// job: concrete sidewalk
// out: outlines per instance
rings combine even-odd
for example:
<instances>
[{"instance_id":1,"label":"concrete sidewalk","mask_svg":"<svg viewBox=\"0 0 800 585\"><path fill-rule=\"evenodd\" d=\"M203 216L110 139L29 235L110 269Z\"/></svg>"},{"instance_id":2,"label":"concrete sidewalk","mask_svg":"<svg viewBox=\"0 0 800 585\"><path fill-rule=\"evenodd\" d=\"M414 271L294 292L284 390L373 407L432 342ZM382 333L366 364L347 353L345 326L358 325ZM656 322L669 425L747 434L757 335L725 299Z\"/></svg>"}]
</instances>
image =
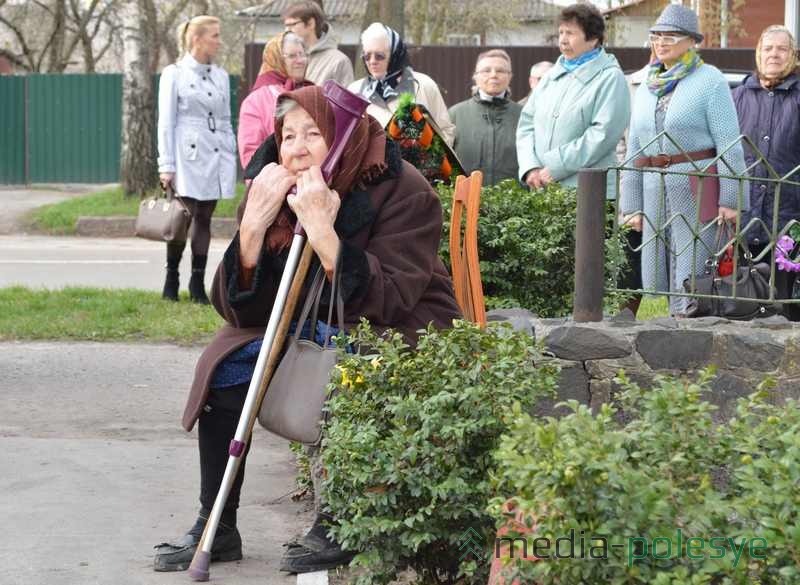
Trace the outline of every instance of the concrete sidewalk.
<instances>
[{"instance_id":1,"label":"concrete sidewalk","mask_svg":"<svg viewBox=\"0 0 800 585\"><path fill-rule=\"evenodd\" d=\"M114 184L65 184L63 185L38 185L0 186L0 234L11 234L25 232L25 227L22 221L27 214L37 207L61 201L112 188Z\"/></svg>"},{"instance_id":2,"label":"concrete sidewalk","mask_svg":"<svg viewBox=\"0 0 800 585\"><path fill-rule=\"evenodd\" d=\"M0 396L3 402L0 411L0 515L6 522L0 537L0 582L4 585L175 585L190 582L187 573L156 573L152 571L152 546L185 533L196 517L199 475L195 432L188 434L179 427L183 404L200 348L159 345L102 343L0 342ZM298 579L277 571L283 543L307 529L313 519L309 504L293 502L289 494L294 490L294 460L287 443L256 428L239 514L245 558L238 562L211 565L212 582L240 585L294 585Z\"/></svg>"}]
</instances>

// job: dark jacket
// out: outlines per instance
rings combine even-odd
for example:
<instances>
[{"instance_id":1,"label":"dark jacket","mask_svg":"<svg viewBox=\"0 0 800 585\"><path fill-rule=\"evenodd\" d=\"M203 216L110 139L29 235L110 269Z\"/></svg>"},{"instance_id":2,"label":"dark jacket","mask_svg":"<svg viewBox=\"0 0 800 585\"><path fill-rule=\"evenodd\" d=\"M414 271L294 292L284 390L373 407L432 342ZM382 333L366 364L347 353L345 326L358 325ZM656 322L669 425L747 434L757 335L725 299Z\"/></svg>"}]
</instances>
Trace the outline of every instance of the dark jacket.
<instances>
[{"instance_id":1,"label":"dark jacket","mask_svg":"<svg viewBox=\"0 0 800 585\"><path fill-rule=\"evenodd\" d=\"M522 108L519 104L504 97L492 102L483 101L476 95L449 108L449 116L456 126L454 149L467 174L477 169L484 173L484 185L492 185L504 179L517 177L518 169L516 147L516 130Z\"/></svg>"},{"instance_id":2,"label":"dark jacket","mask_svg":"<svg viewBox=\"0 0 800 585\"><path fill-rule=\"evenodd\" d=\"M770 91L761 86L755 73L746 78L743 84L732 91L742 133L748 136L781 177L800 164L800 84L796 75L792 74L780 85ZM747 232L748 241L754 246L762 245L769 240L773 217L775 183L755 181L750 181L750 211L744 214L742 226L754 218L760 218L767 226L767 231L760 225L751 226ZM800 190L795 186L786 184L781 187L779 207L779 231L791 218L800 218ZM760 162L748 172L753 177L769 177L765 163ZM749 168L758 160L758 156L751 147L744 145L746 163ZM800 172L789 180L800 182Z\"/></svg>"},{"instance_id":3,"label":"dark jacket","mask_svg":"<svg viewBox=\"0 0 800 585\"><path fill-rule=\"evenodd\" d=\"M354 189L343 199L334 227L342 242L342 292L345 308L345 324L348 329L364 317L377 329L392 327L402 333L411 344L416 341L419 329L423 329L430 323L439 328L449 327L460 312L455 300L449 274L437 254L442 228L442 209L436 194L418 171L400 159L396 145L387 143L387 170L384 174L361 190ZM183 417L183 428L191 430L207 400L210 380L218 364L233 351L264 335L266 325L289 251L276 256L264 251L257 265L250 290L239 290L239 240L237 234L228 248L216 273L212 287L212 304L226 322L200 357ZM247 198L240 205L240 220ZM277 161L277 148L275 156L266 162ZM312 265L307 282L315 270Z\"/></svg>"}]
</instances>

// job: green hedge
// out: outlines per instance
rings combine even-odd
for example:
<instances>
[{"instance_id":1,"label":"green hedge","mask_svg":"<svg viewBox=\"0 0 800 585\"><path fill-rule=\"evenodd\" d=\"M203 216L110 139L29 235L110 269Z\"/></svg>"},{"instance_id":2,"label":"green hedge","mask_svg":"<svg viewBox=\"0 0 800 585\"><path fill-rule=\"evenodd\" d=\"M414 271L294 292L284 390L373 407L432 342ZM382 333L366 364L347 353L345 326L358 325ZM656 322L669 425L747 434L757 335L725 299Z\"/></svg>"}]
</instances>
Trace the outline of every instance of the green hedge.
<instances>
[{"instance_id":1,"label":"green hedge","mask_svg":"<svg viewBox=\"0 0 800 585\"><path fill-rule=\"evenodd\" d=\"M509 180L482 189L478 230L480 268L487 308L523 307L543 317L563 316L571 313L574 288L574 262L576 211L575 191L553 183L543 190L532 191L513 180ZM606 284L613 285L624 260L623 248L619 240L606 239ZM440 185L438 190L445 213L445 226L439 253L449 267L449 228L452 205L453 187ZM619 299L608 294L607 303L611 306L615 305ZM609 207L607 213L611 226L614 211Z\"/></svg>"},{"instance_id":2,"label":"green hedge","mask_svg":"<svg viewBox=\"0 0 800 585\"><path fill-rule=\"evenodd\" d=\"M781 407L767 402L766 384L750 397L739 401L736 418L718 425L712 419L716 407L705 400L712 375L708 370L696 382L659 377L654 387L645 391L621 378L624 389L619 407L604 405L596 417L586 407L570 402L572 413L560 419L540 419L524 414L517 418L496 453L499 491L516 500L517 509L535 529L527 537L530 554L535 538L550 538L549 559L532 562L510 561L507 574L538 585L578 585L584 583L639 585L787 585L800 583L800 405L795 401ZM584 534L588 557L592 545L600 546L594 554L602 554L601 534L608 539L608 560L552 559L554 538ZM503 496L492 502L494 516L503 523ZM522 541L516 541L516 560L523 551Z\"/></svg>"}]
</instances>

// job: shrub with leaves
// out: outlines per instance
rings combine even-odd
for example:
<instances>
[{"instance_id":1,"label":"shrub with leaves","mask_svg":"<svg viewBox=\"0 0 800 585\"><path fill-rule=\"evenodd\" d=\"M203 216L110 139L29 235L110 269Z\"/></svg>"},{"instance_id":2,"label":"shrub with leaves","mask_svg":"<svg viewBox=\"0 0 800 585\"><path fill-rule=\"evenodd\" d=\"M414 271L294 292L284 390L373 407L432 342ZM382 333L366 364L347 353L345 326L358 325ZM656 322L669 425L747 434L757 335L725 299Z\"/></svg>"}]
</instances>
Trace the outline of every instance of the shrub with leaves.
<instances>
[{"instance_id":1,"label":"shrub with leaves","mask_svg":"<svg viewBox=\"0 0 800 585\"><path fill-rule=\"evenodd\" d=\"M471 529L488 542L495 525L486 508L494 493L491 480L496 471L492 454L517 411L530 409L539 397L554 393L557 369L542 364L529 336L498 325L483 331L471 323L456 322L451 330L429 330L421 336L416 350L407 346L398 333L379 337L363 323L350 340L362 352L345 355L338 366L322 452L326 478L323 483L323 498L340 524L333 532L345 548L362 551L354 560L354 566L361 567L358 583L388 583L402 567L411 566L423 583L485 583L488 566L465 554L459 537Z\"/></svg>"},{"instance_id":2,"label":"shrub with leaves","mask_svg":"<svg viewBox=\"0 0 800 585\"><path fill-rule=\"evenodd\" d=\"M564 188L554 182L542 190L532 191L512 179L482 188L478 232L478 240L481 276L488 308L524 307L542 317L562 316L571 313L574 288L575 260L576 195L574 189ZM623 243L619 238L612 239L609 235L606 240L606 288L615 287L617 276L625 261ZM445 214L445 227L440 246L440 255L449 267L449 220L452 208L453 187L438 185L438 190ZM619 297L609 295L608 304L615 307L618 303ZM613 225L613 211L608 205L608 225Z\"/></svg>"},{"instance_id":3,"label":"shrub with leaves","mask_svg":"<svg viewBox=\"0 0 800 585\"><path fill-rule=\"evenodd\" d=\"M716 426L712 421L713 406L702 398L712 374L707 370L696 383L661 377L647 393L621 378L625 389L620 403L627 416L622 417L615 406L604 405L596 417L586 407L570 402L572 412L564 418L537 420L521 412L497 452L499 490L513 499L534 528L526 543L532 548L534 539L584 535L587 549L600 542L593 537L606 536L608 559L551 558L528 563L510 559L504 570L524 583L543 585L578 585L583 583L685 585L797 584L800 490L800 409L795 402L783 407L767 404L759 393L739 404L739 418ZM766 559L750 554L754 538L766 539ZM502 509L505 498L499 497L492 502L492 512L501 523L505 520ZM704 539L704 549L688 554L689 538ZM515 551L522 554L523 540L518 540Z\"/></svg>"}]
</instances>

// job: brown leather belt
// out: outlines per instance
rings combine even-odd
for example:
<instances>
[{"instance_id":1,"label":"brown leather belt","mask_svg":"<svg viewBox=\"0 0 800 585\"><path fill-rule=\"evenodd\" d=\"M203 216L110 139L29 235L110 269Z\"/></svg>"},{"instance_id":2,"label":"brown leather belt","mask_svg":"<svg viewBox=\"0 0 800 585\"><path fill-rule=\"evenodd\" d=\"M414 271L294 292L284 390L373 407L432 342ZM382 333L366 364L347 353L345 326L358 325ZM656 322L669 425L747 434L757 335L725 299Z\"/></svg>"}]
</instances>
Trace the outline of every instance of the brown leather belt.
<instances>
[{"instance_id":1,"label":"brown leather belt","mask_svg":"<svg viewBox=\"0 0 800 585\"><path fill-rule=\"evenodd\" d=\"M642 157L634 160L633 164L635 168L653 167L664 168L676 164L712 158L716 157L717 153L715 149L711 148L706 150L691 152L685 154L681 153L669 155L667 154L660 154L648 157Z\"/></svg>"}]
</instances>

